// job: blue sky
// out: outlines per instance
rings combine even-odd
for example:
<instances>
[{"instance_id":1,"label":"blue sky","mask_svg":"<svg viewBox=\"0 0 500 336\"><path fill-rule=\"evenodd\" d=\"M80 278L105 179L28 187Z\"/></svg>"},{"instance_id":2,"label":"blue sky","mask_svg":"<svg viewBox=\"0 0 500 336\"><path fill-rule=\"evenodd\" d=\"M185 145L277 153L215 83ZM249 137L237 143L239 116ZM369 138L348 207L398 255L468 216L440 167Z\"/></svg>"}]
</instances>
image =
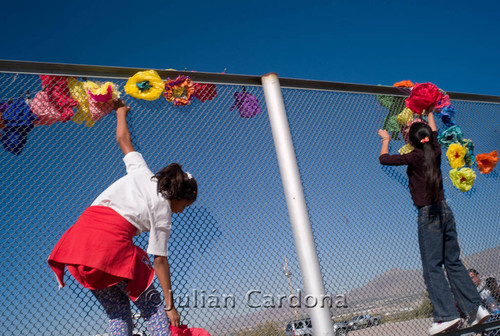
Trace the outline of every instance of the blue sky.
<instances>
[{"instance_id":1,"label":"blue sky","mask_svg":"<svg viewBox=\"0 0 500 336\"><path fill-rule=\"evenodd\" d=\"M24 1L4 3L0 27L5 33L0 38L0 59L164 69L169 68L221 73L227 67L227 73L255 75L276 72L282 77L370 84L392 85L396 81L407 79L417 82L431 81L445 90L451 91L499 95L500 91L496 82L500 75L497 61L500 57L498 13L500 9L498 1L490 0L473 3L469 1L401 1L391 0L369 1L246 1L143 1L102 1L95 5L90 1L57 1L50 2Z\"/></svg>"},{"instance_id":2,"label":"blue sky","mask_svg":"<svg viewBox=\"0 0 500 336\"><path fill-rule=\"evenodd\" d=\"M273 71L283 77L387 85L406 78L416 82L433 82L446 91L500 95L497 83L499 54L497 16L500 5L493 1L471 4L464 1L447 2L357 1L281 2L259 1L243 3L231 2L102 2L95 6L91 2L55 1L49 5L32 1L5 3L0 28L10 33L0 36L0 59L164 69L170 68L212 72L258 75ZM283 257L287 257L293 274L293 288L303 288L261 88L247 88L256 95L265 113L249 120L240 118L230 109L233 93L241 87L220 85L217 100L203 104L197 101L185 108L175 108L164 101L144 102L125 96L132 106L131 127L137 145L154 171L164 166L165 160L182 162L200 181L200 195L196 211L174 217L178 230L172 232L172 252L183 251L182 257L172 261L175 265L174 284L180 293L189 293L191 288L229 290L240 298L253 286L275 294L288 294L288 285L282 271ZM404 174L404 168L387 173L381 169L377 160L380 142L375 134L387 112L373 96L287 89L284 94L327 292L336 293L362 285L391 268L416 269L420 267L414 225L416 215L406 188L392 174ZM124 173L120 152L113 140L114 116L108 116L91 129L71 122L33 129L25 151L18 157L1 150L0 161L2 200L1 216L6 240L27 241L31 248L15 247L2 255L7 265L13 260L32 269L6 268L10 280L40 276L40 283L10 281L1 294L8 299L6 307L19 307L19 301L12 291L28 293L25 307L19 313L36 316L29 321L33 328L72 325L58 320L60 310L78 321L90 295L83 295L73 281L65 290L58 291L44 260L59 237L101 190ZM498 173L479 177L472 192L459 193L445 176L447 197L456 215L464 254L469 255L498 245ZM498 108L489 104L457 103L457 121L466 136L475 142L477 154L499 149ZM42 90L37 76L2 77L4 85L0 100L17 94L18 88ZM245 307L227 312L184 310L187 323L200 325L229 315L249 312ZM200 242L208 247L184 245L199 234L214 238ZM212 231L192 230L187 223L205 226L209 220ZM89 313L89 326L106 323ZM446 175L449 168L444 158L442 172ZM26 323L19 319L12 327ZM401 143L392 144L393 153Z\"/></svg>"}]
</instances>

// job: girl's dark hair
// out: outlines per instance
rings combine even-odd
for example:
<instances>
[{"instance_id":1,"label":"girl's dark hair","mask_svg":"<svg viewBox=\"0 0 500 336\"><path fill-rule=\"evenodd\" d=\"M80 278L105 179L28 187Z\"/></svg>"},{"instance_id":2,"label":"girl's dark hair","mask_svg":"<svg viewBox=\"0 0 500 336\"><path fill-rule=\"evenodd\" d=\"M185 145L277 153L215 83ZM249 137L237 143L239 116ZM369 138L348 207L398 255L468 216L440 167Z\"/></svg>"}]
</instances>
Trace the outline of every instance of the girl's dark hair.
<instances>
[{"instance_id":1,"label":"girl's dark hair","mask_svg":"<svg viewBox=\"0 0 500 336\"><path fill-rule=\"evenodd\" d=\"M181 164L173 163L167 166L155 174L152 178L157 180L157 191L162 194L166 198L170 200L175 199L180 200L182 199L195 202L197 195L197 182L192 176L187 173L183 172Z\"/></svg>"},{"instance_id":2,"label":"girl's dark hair","mask_svg":"<svg viewBox=\"0 0 500 336\"><path fill-rule=\"evenodd\" d=\"M424 153L424 165L426 184L426 191L427 195L431 200L433 202L437 202L439 198L441 186L440 169L437 164L435 154L435 152L431 143L432 130L427 124L418 122L411 124L409 132L409 140L414 147L422 149ZM423 139L429 140L422 142Z\"/></svg>"}]
</instances>

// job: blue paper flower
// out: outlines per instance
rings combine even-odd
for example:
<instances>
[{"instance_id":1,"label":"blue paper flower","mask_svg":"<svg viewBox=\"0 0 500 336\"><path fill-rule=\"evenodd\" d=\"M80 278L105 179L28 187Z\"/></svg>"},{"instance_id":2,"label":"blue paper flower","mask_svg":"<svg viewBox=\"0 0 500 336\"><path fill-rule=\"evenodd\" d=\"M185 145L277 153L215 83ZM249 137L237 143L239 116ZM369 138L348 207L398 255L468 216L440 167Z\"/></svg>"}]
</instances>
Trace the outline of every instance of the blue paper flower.
<instances>
[{"instance_id":1,"label":"blue paper flower","mask_svg":"<svg viewBox=\"0 0 500 336\"><path fill-rule=\"evenodd\" d=\"M454 115L455 117L455 112L454 108L450 105L448 105L443 108L438 115L445 126L446 127L450 127L455 125L455 122L453 121Z\"/></svg>"},{"instance_id":2,"label":"blue paper flower","mask_svg":"<svg viewBox=\"0 0 500 336\"><path fill-rule=\"evenodd\" d=\"M453 143L460 143L463 139L463 134L459 126L451 126L443 131L442 133L438 135L438 141L441 146L446 147Z\"/></svg>"},{"instance_id":3,"label":"blue paper flower","mask_svg":"<svg viewBox=\"0 0 500 336\"><path fill-rule=\"evenodd\" d=\"M472 140L468 139L463 139L461 142L462 146L466 148L467 152L464 159L465 159L465 162L466 166L470 167L475 162L474 147Z\"/></svg>"}]
</instances>

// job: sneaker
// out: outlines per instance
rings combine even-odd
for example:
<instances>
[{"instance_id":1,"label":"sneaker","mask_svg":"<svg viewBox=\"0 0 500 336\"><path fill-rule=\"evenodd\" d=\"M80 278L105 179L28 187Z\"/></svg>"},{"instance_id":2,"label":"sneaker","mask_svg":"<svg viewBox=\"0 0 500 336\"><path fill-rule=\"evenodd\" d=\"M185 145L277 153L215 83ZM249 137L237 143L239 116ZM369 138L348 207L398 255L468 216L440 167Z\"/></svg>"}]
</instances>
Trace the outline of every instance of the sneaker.
<instances>
[{"instance_id":1,"label":"sneaker","mask_svg":"<svg viewBox=\"0 0 500 336\"><path fill-rule=\"evenodd\" d=\"M453 320L444 322L434 322L429 330L429 335L433 335L447 331L451 330L459 324L461 320L462 319L458 318Z\"/></svg>"},{"instance_id":2,"label":"sneaker","mask_svg":"<svg viewBox=\"0 0 500 336\"><path fill-rule=\"evenodd\" d=\"M469 318L469 322L470 326L473 326L477 324L483 323L491 317L491 316L487 309L485 308L481 305L482 306L479 306L477 311L475 315L474 315Z\"/></svg>"}]
</instances>

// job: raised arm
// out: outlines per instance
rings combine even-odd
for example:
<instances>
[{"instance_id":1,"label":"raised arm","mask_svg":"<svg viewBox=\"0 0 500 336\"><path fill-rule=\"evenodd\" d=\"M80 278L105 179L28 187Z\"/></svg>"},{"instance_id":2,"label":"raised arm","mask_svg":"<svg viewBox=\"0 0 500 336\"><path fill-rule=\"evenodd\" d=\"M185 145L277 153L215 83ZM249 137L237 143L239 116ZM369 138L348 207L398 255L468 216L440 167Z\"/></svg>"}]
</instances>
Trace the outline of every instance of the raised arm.
<instances>
[{"instance_id":1,"label":"raised arm","mask_svg":"<svg viewBox=\"0 0 500 336\"><path fill-rule=\"evenodd\" d=\"M378 135L381 137L382 141L382 145L380 153L380 155L387 154L389 153L389 147L390 137L389 133L385 130L381 129L378 130Z\"/></svg>"},{"instance_id":2,"label":"raised arm","mask_svg":"<svg viewBox=\"0 0 500 336\"><path fill-rule=\"evenodd\" d=\"M435 122L434 115L432 111L431 109L431 111L427 111L428 123L432 131L437 131L436 123Z\"/></svg>"},{"instance_id":3,"label":"raised arm","mask_svg":"<svg viewBox=\"0 0 500 336\"><path fill-rule=\"evenodd\" d=\"M125 155L135 150L132 143L131 138L130 132L128 128L127 119L127 115L131 107L126 106L122 100L118 100L115 104L116 116L117 119L116 136L117 141L122 151Z\"/></svg>"}]
</instances>

